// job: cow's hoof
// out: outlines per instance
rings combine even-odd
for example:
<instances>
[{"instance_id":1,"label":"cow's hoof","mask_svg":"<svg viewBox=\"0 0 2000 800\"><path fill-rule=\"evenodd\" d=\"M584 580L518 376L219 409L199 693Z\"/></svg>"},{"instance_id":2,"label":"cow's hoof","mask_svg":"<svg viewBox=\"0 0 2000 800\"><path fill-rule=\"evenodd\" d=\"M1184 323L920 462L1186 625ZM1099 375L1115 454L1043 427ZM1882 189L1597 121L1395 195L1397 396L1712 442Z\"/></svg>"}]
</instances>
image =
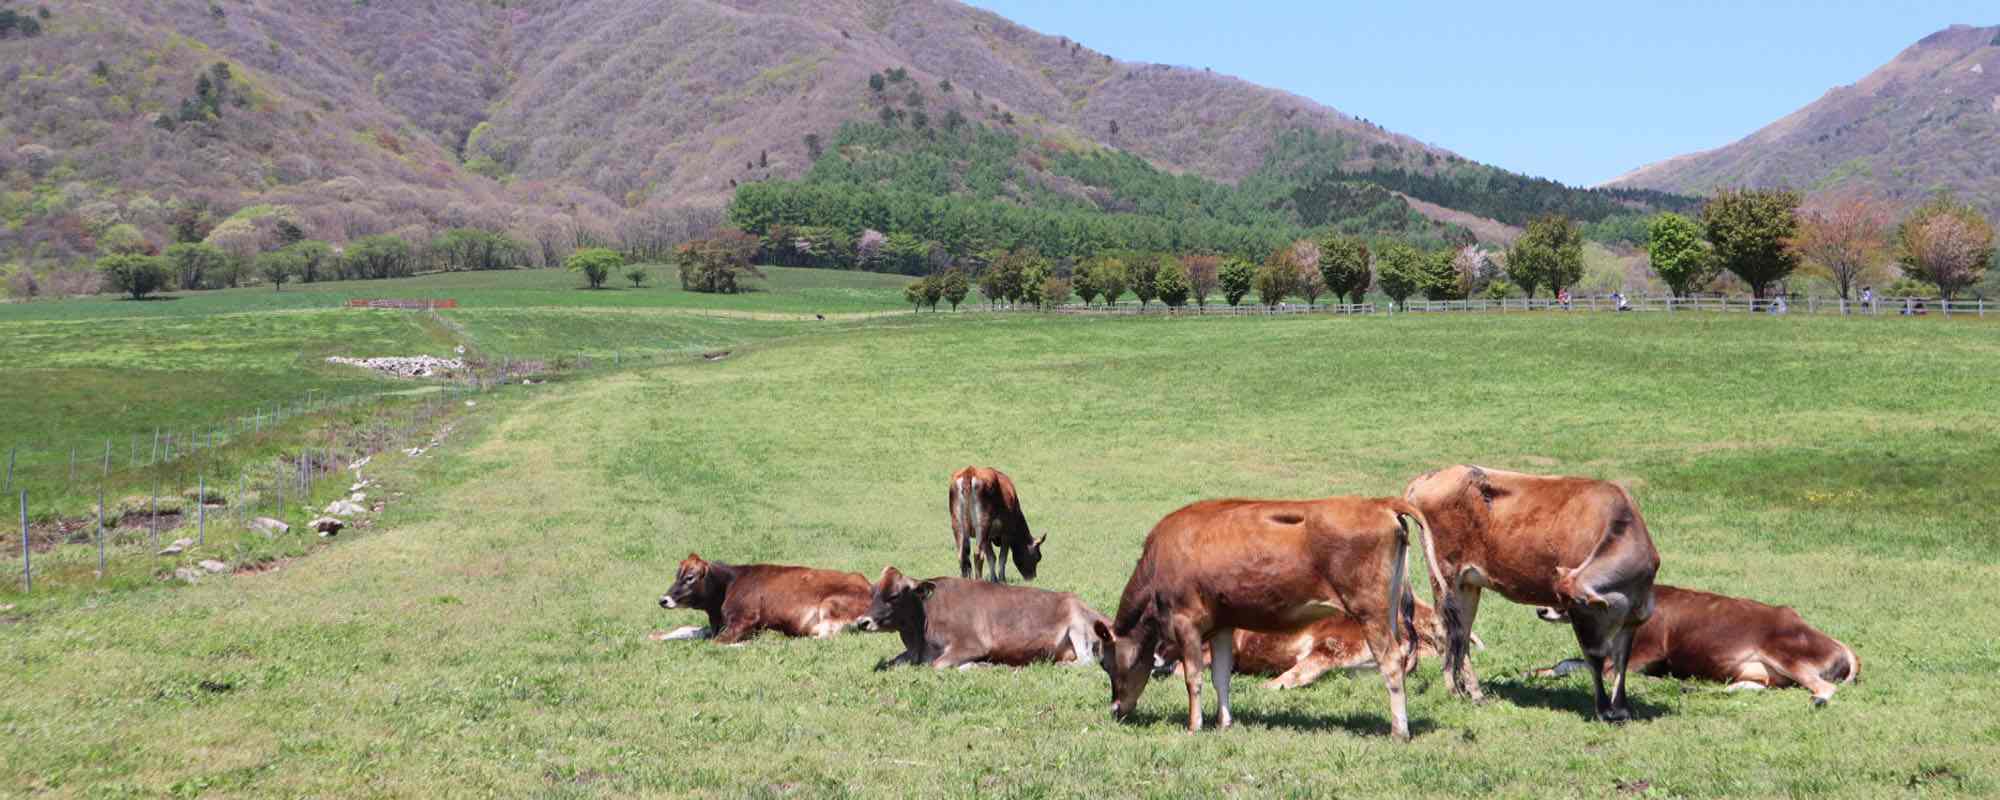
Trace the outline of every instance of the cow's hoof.
<instances>
[{"instance_id":1,"label":"cow's hoof","mask_svg":"<svg viewBox=\"0 0 2000 800\"><path fill-rule=\"evenodd\" d=\"M1613 708L1602 711L1599 715L1601 720L1608 723L1615 724L1621 724L1630 720L1631 714L1628 709L1620 708Z\"/></svg>"},{"instance_id":2,"label":"cow's hoof","mask_svg":"<svg viewBox=\"0 0 2000 800\"><path fill-rule=\"evenodd\" d=\"M1812 698L1812 706L1816 709L1826 707L1829 701L1829 698L1816 696Z\"/></svg>"}]
</instances>

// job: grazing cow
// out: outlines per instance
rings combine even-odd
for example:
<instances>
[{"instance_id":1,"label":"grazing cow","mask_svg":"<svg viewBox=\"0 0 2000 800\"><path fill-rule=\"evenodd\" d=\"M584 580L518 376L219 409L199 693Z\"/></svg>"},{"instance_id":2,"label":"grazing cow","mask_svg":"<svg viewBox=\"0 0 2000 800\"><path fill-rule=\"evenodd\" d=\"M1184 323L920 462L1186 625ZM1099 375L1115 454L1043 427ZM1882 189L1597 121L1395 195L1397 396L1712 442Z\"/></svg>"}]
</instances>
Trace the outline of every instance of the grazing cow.
<instances>
[{"instance_id":1,"label":"grazing cow","mask_svg":"<svg viewBox=\"0 0 2000 800\"><path fill-rule=\"evenodd\" d=\"M1404 741L1409 735L1403 688L1404 674L1413 664L1416 652L1397 631L1409 592L1404 578L1408 540L1403 521L1425 526L1421 512L1401 499L1337 497L1302 501L1214 500L1198 502L1171 513L1152 528L1123 593L1114 626L1096 624L1097 638L1107 643L1100 658L1112 686L1112 716L1119 720L1131 713L1153 673L1155 653L1179 652L1188 695L1188 731L1201 729L1200 672L1204 641L1209 644L1221 727L1232 725L1229 694L1236 629L1282 633L1341 612L1358 621L1389 692L1393 736Z\"/></svg>"},{"instance_id":2,"label":"grazing cow","mask_svg":"<svg viewBox=\"0 0 2000 800\"><path fill-rule=\"evenodd\" d=\"M1562 608L1567 613L1583 653L1592 664L1597 717L1614 722L1630 719L1624 676L1635 630L1653 611L1652 587L1660 560L1635 503L1627 492L1613 483L1582 478L1538 476L1459 465L1422 475L1409 484L1404 497L1422 511L1431 527L1423 540L1437 606L1448 636L1444 669L1453 692L1477 700L1484 699L1466 653L1482 590L1489 588L1515 603ZM1608 697L1604 686L1607 675L1616 682Z\"/></svg>"},{"instance_id":3,"label":"grazing cow","mask_svg":"<svg viewBox=\"0 0 2000 800\"><path fill-rule=\"evenodd\" d=\"M1236 629L1232 652L1236 673L1277 676L1263 685L1266 689L1292 689L1309 685L1330 671L1374 669L1379 666L1368 648L1365 629L1357 620L1341 613L1292 631L1271 633ZM1440 620L1430 605L1415 601L1414 612L1403 617L1415 633L1418 657L1443 654L1445 638ZM1156 660L1156 676L1183 672L1179 652L1162 652ZM1473 647L1483 649L1483 643L1474 635ZM1205 644L1204 665L1211 663Z\"/></svg>"},{"instance_id":4,"label":"grazing cow","mask_svg":"<svg viewBox=\"0 0 2000 800\"><path fill-rule=\"evenodd\" d=\"M667 635L668 639L709 638L720 644L735 644L763 630L773 630L787 636L825 638L852 626L867 610L871 588L863 575L795 566L767 565L734 565L705 561L692 552L679 566L674 583L659 602L664 609L698 609L708 614L707 628L686 627Z\"/></svg>"},{"instance_id":5,"label":"grazing cow","mask_svg":"<svg viewBox=\"0 0 2000 800\"><path fill-rule=\"evenodd\" d=\"M938 669L988 663L1019 666L1034 662L1089 663L1095 659L1099 644L1093 632L1094 624L1109 621L1071 594L964 579L936 578L916 582L889 566L874 586L869 611L857 622L863 630L898 630L906 651L877 665L877 670L900 664L927 664Z\"/></svg>"},{"instance_id":6,"label":"grazing cow","mask_svg":"<svg viewBox=\"0 0 2000 800\"><path fill-rule=\"evenodd\" d=\"M1022 512L1013 482L1006 474L990 468L969 466L953 473L948 499L948 506L958 553L961 578L988 577L987 564L991 565L990 579L999 583L1006 580L1005 553L996 553L996 546L1010 552L1023 577L1031 581L1035 579L1043 540L1034 539Z\"/></svg>"},{"instance_id":7,"label":"grazing cow","mask_svg":"<svg viewBox=\"0 0 2000 800\"><path fill-rule=\"evenodd\" d=\"M1848 646L1808 625L1794 609L1705 592L1657 584L1654 588L1655 613L1637 629L1628 668L1650 676L1705 680L1728 684L1731 690L1802 686L1810 690L1814 706L1823 706L1834 694L1839 683L1850 683L1858 678L1859 660ZM1581 659L1568 659L1531 675L1558 677L1589 666ZM1559 608L1538 608L1538 616L1549 622L1565 622L1569 616Z\"/></svg>"}]
</instances>

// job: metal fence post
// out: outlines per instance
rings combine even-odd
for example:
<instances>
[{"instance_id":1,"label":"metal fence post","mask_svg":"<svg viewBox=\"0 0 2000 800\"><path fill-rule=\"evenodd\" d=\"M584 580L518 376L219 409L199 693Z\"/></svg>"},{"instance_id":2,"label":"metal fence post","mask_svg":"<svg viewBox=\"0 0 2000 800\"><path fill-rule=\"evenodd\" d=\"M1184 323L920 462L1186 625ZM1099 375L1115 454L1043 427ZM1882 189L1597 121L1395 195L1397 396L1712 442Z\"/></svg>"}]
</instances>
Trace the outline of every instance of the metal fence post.
<instances>
[{"instance_id":1,"label":"metal fence post","mask_svg":"<svg viewBox=\"0 0 2000 800\"><path fill-rule=\"evenodd\" d=\"M24 579L23 592L27 593L32 591L32 569L27 507L28 495L26 490L21 490L19 497L19 512L22 553L24 569Z\"/></svg>"},{"instance_id":2,"label":"metal fence post","mask_svg":"<svg viewBox=\"0 0 2000 800\"><path fill-rule=\"evenodd\" d=\"M108 476L109 468L112 452L112 447L111 440L107 438L105 442L105 449L103 459L102 474Z\"/></svg>"}]
</instances>

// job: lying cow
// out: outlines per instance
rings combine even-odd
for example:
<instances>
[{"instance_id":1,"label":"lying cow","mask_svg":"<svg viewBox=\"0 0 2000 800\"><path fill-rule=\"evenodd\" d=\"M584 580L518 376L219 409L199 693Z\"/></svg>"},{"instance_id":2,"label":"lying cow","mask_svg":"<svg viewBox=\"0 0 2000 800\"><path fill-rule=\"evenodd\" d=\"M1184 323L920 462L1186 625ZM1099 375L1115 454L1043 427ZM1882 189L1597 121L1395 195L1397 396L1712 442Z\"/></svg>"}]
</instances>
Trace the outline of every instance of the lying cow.
<instances>
[{"instance_id":1,"label":"lying cow","mask_svg":"<svg viewBox=\"0 0 2000 800\"><path fill-rule=\"evenodd\" d=\"M719 644L735 644L764 630L773 630L787 636L825 638L851 627L867 610L871 588L863 575L795 566L767 565L734 565L705 561L692 552L680 565L673 585L659 601L663 609L699 609L708 615L707 627L684 627L666 635L665 639L711 638Z\"/></svg>"},{"instance_id":2,"label":"lying cow","mask_svg":"<svg viewBox=\"0 0 2000 800\"><path fill-rule=\"evenodd\" d=\"M1111 681L1113 718L1122 719L1132 712L1152 675L1155 653L1179 652L1188 699L1188 730L1201 729L1200 670L1204 642L1209 644L1220 726L1232 725L1229 695L1236 629L1285 632L1338 613L1355 619L1389 691L1393 735L1401 741L1410 738L1402 683L1416 656L1397 620L1410 598L1404 575L1408 543L1404 519L1423 527L1423 514L1401 499L1339 497L1304 501L1212 500L1195 503L1169 514L1151 530L1121 598L1115 626L1096 623L1096 633L1107 645L1100 660Z\"/></svg>"},{"instance_id":3,"label":"lying cow","mask_svg":"<svg viewBox=\"0 0 2000 800\"><path fill-rule=\"evenodd\" d=\"M1835 693L1838 684L1857 680L1860 662L1848 646L1808 625L1795 610L1717 594L1662 585L1654 585L1655 613L1637 630L1629 663L1631 669L1650 676L1705 680L1728 684L1731 690L1803 686L1811 692L1814 706L1824 705ZM1557 678L1589 665L1580 659L1569 659L1530 674ZM1549 622L1567 622L1567 615L1559 609L1541 608L1537 615Z\"/></svg>"},{"instance_id":4,"label":"lying cow","mask_svg":"<svg viewBox=\"0 0 2000 800\"><path fill-rule=\"evenodd\" d=\"M1022 512L1013 482L1006 474L991 468L968 466L952 474L948 505L962 578L987 577L996 582L1006 582L1006 557L1010 552L1024 579L1034 581L1041 556L1041 546L1046 537L1035 540Z\"/></svg>"},{"instance_id":5,"label":"lying cow","mask_svg":"<svg viewBox=\"0 0 2000 800\"><path fill-rule=\"evenodd\" d=\"M1592 663L1597 717L1613 723L1631 718L1624 677L1635 631L1653 611L1653 579L1661 562L1631 495L1614 483L1582 478L1547 477L1458 465L1426 474L1409 483L1404 497L1422 511L1430 527L1423 540L1436 604L1447 634L1444 671L1453 692L1476 700L1483 698L1466 653L1482 590L1490 588L1513 602L1561 608L1567 614L1584 655ZM1607 695L1606 679L1614 683Z\"/></svg>"},{"instance_id":6,"label":"lying cow","mask_svg":"<svg viewBox=\"0 0 2000 800\"><path fill-rule=\"evenodd\" d=\"M873 588L870 608L858 623L863 630L894 630L900 633L906 651L877 665L877 670L900 664L925 664L940 669L986 663L1019 666L1035 662L1086 663L1096 660L1099 644L1092 626L1109 621L1071 594L964 579L936 578L916 582L889 566Z\"/></svg>"},{"instance_id":7,"label":"lying cow","mask_svg":"<svg viewBox=\"0 0 2000 800\"><path fill-rule=\"evenodd\" d=\"M1364 627L1352 617L1340 613L1289 632L1265 632L1237 629L1232 649L1236 673L1277 676L1263 685L1266 689L1292 689L1309 685L1330 671L1375 669L1378 665L1368 647ZM1444 651L1445 639L1439 618L1430 605L1416 601L1413 614L1403 617L1416 635L1417 656L1437 656ZM1156 676L1183 672L1179 652L1162 652L1156 660ZM1204 645L1203 665L1211 663L1208 648ZM1472 646L1484 648L1476 634Z\"/></svg>"}]
</instances>

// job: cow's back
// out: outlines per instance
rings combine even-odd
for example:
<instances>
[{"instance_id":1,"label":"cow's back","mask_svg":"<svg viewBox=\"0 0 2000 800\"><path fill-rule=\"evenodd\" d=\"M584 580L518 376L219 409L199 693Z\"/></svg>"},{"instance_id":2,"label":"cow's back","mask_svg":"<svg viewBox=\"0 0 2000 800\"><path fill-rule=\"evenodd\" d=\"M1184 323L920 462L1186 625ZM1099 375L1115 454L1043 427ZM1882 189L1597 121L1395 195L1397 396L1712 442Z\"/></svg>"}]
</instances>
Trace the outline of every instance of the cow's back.
<instances>
[{"instance_id":1,"label":"cow's back","mask_svg":"<svg viewBox=\"0 0 2000 800\"><path fill-rule=\"evenodd\" d=\"M1431 556L1450 564L1470 566L1478 572L1480 582L1517 602L1553 606L1562 602L1554 590L1558 567L1576 567L1589 559L1607 536L1618 537L1617 548L1633 548L1657 567L1657 556L1635 504L1621 487L1607 481L1567 476L1544 476L1458 465L1426 474L1410 482L1404 497L1423 511L1431 530Z\"/></svg>"},{"instance_id":2,"label":"cow's back","mask_svg":"<svg viewBox=\"0 0 2000 800\"><path fill-rule=\"evenodd\" d=\"M1056 658L1076 615L1101 617L1071 594L977 580L942 577L930 579L936 587L925 603L926 640L935 646L954 642L975 644L974 649L985 652L984 661L1017 666Z\"/></svg>"}]
</instances>

